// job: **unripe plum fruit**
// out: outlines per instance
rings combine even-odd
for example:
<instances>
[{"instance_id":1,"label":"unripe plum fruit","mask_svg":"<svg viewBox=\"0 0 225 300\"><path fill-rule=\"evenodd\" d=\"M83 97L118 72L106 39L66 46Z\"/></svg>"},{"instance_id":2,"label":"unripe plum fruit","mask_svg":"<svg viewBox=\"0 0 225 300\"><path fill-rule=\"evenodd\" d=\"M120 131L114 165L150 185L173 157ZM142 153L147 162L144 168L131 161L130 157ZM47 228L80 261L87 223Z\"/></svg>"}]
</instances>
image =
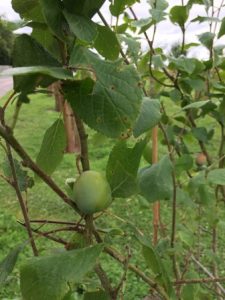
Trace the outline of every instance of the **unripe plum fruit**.
<instances>
[{"instance_id":1,"label":"unripe plum fruit","mask_svg":"<svg viewBox=\"0 0 225 300\"><path fill-rule=\"evenodd\" d=\"M111 189L109 184L104 175L98 172L89 170L91 171L86 171L81 174L78 178L74 184L73 189L73 199L82 213L89 215L102 211L108 207L112 203Z\"/></svg>"}]
</instances>

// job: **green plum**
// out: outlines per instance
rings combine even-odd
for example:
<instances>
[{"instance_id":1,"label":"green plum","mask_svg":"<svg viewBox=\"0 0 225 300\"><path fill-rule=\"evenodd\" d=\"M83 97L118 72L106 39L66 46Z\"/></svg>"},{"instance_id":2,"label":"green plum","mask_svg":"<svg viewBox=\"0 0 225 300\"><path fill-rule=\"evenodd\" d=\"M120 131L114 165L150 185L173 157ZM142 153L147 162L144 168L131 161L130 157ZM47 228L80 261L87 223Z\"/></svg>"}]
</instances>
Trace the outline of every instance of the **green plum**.
<instances>
[{"instance_id":1,"label":"green plum","mask_svg":"<svg viewBox=\"0 0 225 300\"><path fill-rule=\"evenodd\" d=\"M104 175L98 172L94 171L84 171L78 178L74 184L73 189L73 199L82 213L89 215L94 214L94 213L103 211L105 209L110 205L112 201L111 190L110 186Z\"/></svg>"}]
</instances>

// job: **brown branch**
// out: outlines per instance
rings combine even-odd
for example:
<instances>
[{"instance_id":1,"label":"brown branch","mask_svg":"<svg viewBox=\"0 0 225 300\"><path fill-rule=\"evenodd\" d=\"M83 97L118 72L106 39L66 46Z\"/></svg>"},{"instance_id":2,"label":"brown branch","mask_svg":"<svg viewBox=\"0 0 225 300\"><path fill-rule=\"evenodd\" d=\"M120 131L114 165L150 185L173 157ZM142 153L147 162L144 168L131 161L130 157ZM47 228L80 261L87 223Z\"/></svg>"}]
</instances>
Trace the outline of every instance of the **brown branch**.
<instances>
[{"instance_id":1,"label":"brown branch","mask_svg":"<svg viewBox=\"0 0 225 300\"><path fill-rule=\"evenodd\" d=\"M152 68L152 55L155 54L155 50L154 50L153 46L156 30L156 25L154 25L153 36L152 41L150 40L146 31L143 32L143 33L145 37L151 52L150 59L150 64L149 68L150 74L155 81L164 86L169 87L174 87L174 85L170 85L160 81L157 77L154 76ZM167 69L163 67L162 69L165 75L174 83L175 79L167 70ZM129 9L135 20L139 20L138 19L132 7L129 7Z\"/></svg>"},{"instance_id":2,"label":"brown branch","mask_svg":"<svg viewBox=\"0 0 225 300\"><path fill-rule=\"evenodd\" d=\"M109 295L110 295L111 300L116 300L114 293L114 290L108 277L106 273L100 264L98 263L95 267L94 269L99 278L101 282L102 287L103 287L108 294Z\"/></svg>"},{"instance_id":3,"label":"brown branch","mask_svg":"<svg viewBox=\"0 0 225 300\"><path fill-rule=\"evenodd\" d=\"M34 256L38 256L38 252L33 236L32 232L28 215L27 211L22 194L19 187L16 171L12 154L11 149L8 143L6 144L8 153L7 155L9 162L12 174L13 181L13 185L16 192L19 203L21 208L25 223L25 225L30 241Z\"/></svg>"},{"instance_id":4,"label":"brown branch","mask_svg":"<svg viewBox=\"0 0 225 300\"><path fill-rule=\"evenodd\" d=\"M142 271L136 266L132 264L128 264L127 268L133 272L137 275L152 288L162 296L164 300L170 300L167 294L162 287L160 287L157 283L147 276L146 276L144 272ZM125 266L126 266L127 260L127 258L119 253L115 248L108 246L107 245L104 249L104 252L108 254L116 260ZM95 229L93 233L95 237L95 238L98 243L102 243L102 239L98 232Z\"/></svg>"},{"instance_id":5,"label":"brown branch","mask_svg":"<svg viewBox=\"0 0 225 300\"><path fill-rule=\"evenodd\" d=\"M81 148L81 153L80 158L82 165L83 172L84 171L86 171L90 169L90 166L88 154L88 146L87 141L88 135L86 134L84 125L81 119L75 114L76 123L80 138Z\"/></svg>"},{"instance_id":6,"label":"brown branch","mask_svg":"<svg viewBox=\"0 0 225 300\"><path fill-rule=\"evenodd\" d=\"M225 282L225 277L220 277L222 278L206 278L190 279L185 279L174 281L173 284L176 285L193 284L209 283L224 282Z\"/></svg>"},{"instance_id":7,"label":"brown branch","mask_svg":"<svg viewBox=\"0 0 225 300\"><path fill-rule=\"evenodd\" d=\"M68 243L68 242L60 238L51 236L51 235L41 232L40 230L31 228L32 232L36 233L38 236L43 237L44 237L51 240L61 244L67 245Z\"/></svg>"},{"instance_id":8,"label":"brown branch","mask_svg":"<svg viewBox=\"0 0 225 300\"><path fill-rule=\"evenodd\" d=\"M13 98L16 94L15 90L9 97L5 103L2 109L4 110L2 111L5 111L8 105Z\"/></svg>"},{"instance_id":9,"label":"brown branch","mask_svg":"<svg viewBox=\"0 0 225 300\"><path fill-rule=\"evenodd\" d=\"M192 261L206 274L212 279L216 279L215 278L211 272L203 265L202 265L200 261L199 261L193 256L191 256ZM219 282L215 282L216 285L221 291L222 292L225 294L225 290L224 288Z\"/></svg>"},{"instance_id":10,"label":"brown branch","mask_svg":"<svg viewBox=\"0 0 225 300\"><path fill-rule=\"evenodd\" d=\"M61 225L72 225L77 226L77 223L75 222L57 221L59 220L53 221L55 220L30 220L30 223L44 223L44 225L50 224ZM79 224L79 226L83 226L85 225Z\"/></svg>"},{"instance_id":11,"label":"brown branch","mask_svg":"<svg viewBox=\"0 0 225 300\"><path fill-rule=\"evenodd\" d=\"M9 128L8 128L4 126L0 123L0 136L2 136L5 140L15 151L20 157L23 161L24 165L29 168L36 174L54 191L65 203L69 205L75 210L79 213L79 210L76 205L58 186L52 179L51 177L44 173L30 157L19 143L12 134L12 133Z\"/></svg>"}]
</instances>

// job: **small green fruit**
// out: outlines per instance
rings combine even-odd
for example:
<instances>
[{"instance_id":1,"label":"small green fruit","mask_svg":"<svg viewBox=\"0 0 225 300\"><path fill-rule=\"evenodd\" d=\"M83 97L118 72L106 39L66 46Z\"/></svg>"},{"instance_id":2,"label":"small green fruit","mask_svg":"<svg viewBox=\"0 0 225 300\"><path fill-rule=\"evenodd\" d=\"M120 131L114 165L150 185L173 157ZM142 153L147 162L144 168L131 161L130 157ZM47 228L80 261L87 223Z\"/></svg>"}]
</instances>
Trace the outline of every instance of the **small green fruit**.
<instances>
[{"instance_id":1,"label":"small green fruit","mask_svg":"<svg viewBox=\"0 0 225 300\"><path fill-rule=\"evenodd\" d=\"M101 173L94 171L84 171L76 181L73 188L73 198L75 202L82 213L90 215L95 213L99 212L105 209L110 205L112 201L111 190L110 186L106 179Z\"/></svg>"},{"instance_id":2,"label":"small green fruit","mask_svg":"<svg viewBox=\"0 0 225 300\"><path fill-rule=\"evenodd\" d=\"M143 156L146 161L150 164L152 164L152 146L151 142L148 142L145 147L143 152Z\"/></svg>"}]
</instances>

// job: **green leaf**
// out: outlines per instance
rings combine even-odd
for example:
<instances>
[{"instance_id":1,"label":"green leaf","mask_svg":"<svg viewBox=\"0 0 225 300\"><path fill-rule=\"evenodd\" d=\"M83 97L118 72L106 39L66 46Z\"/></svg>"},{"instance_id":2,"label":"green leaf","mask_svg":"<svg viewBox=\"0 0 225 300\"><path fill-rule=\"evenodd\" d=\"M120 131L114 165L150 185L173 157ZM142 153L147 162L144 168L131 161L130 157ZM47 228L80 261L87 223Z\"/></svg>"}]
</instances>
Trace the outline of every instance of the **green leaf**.
<instances>
[{"instance_id":1,"label":"green leaf","mask_svg":"<svg viewBox=\"0 0 225 300\"><path fill-rule=\"evenodd\" d=\"M197 22L201 23L206 22L218 22L219 20L218 18L212 17L199 16L191 20L191 22Z\"/></svg>"},{"instance_id":2,"label":"green leaf","mask_svg":"<svg viewBox=\"0 0 225 300\"><path fill-rule=\"evenodd\" d=\"M203 172L200 172L195 176L191 178L188 185L188 189L191 197L195 199L201 204L207 205L211 202L213 198L210 192L208 184L208 180L206 178L205 172L201 171Z\"/></svg>"},{"instance_id":3,"label":"green leaf","mask_svg":"<svg viewBox=\"0 0 225 300\"><path fill-rule=\"evenodd\" d=\"M22 266L20 279L22 296L24 300L61 300L69 290L69 283L80 283L83 278L88 272L92 270L103 248L102 243L94 246L77 250L66 251L55 255L30 259L27 263Z\"/></svg>"},{"instance_id":4,"label":"green leaf","mask_svg":"<svg viewBox=\"0 0 225 300\"><path fill-rule=\"evenodd\" d=\"M157 9L151 9L150 11L152 20L154 24L156 24L164 20L165 20L166 14L163 10Z\"/></svg>"},{"instance_id":5,"label":"green leaf","mask_svg":"<svg viewBox=\"0 0 225 300\"><path fill-rule=\"evenodd\" d=\"M104 57L109 60L115 60L118 58L120 50L120 46L116 36L115 34L109 27L105 26L97 25L98 34L97 37L94 42L94 48Z\"/></svg>"},{"instance_id":6,"label":"green leaf","mask_svg":"<svg viewBox=\"0 0 225 300\"><path fill-rule=\"evenodd\" d=\"M188 77L184 78L181 78L180 83L180 84L184 85L184 84L189 86L190 90L194 90L193 89L200 92L201 90L202 92L205 88L205 80L204 80L200 78L193 78Z\"/></svg>"},{"instance_id":7,"label":"green leaf","mask_svg":"<svg viewBox=\"0 0 225 300\"><path fill-rule=\"evenodd\" d=\"M62 0L63 4L67 11L68 12L72 14L76 14L89 17L90 18L92 18L100 9L103 4L106 0L94 0L96 1L90 0L81 0L83 1L77 0Z\"/></svg>"},{"instance_id":8,"label":"green leaf","mask_svg":"<svg viewBox=\"0 0 225 300\"><path fill-rule=\"evenodd\" d=\"M22 34L16 38L14 46L13 57L13 67L21 67L38 66L59 67L63 66L54 58L33 38L26 34ZM34 74L35 75L22 76L24 77L18 76L14 76L14 88L16 92L22 91L25 93L32 92L35 88L35 87L39 85L45 87L51 84L54 80L46 76L41 76Z\"/></svg>"},{"instance_id":9,"label":"green leaf","mask_svg":"<svg viewBox=\"0 0 225 300\"><path fill-rule=\"evenodd\" d=\"M220 185L225 185L225 169L215 169L211 171L208 174L207 178L210 183Z\"/></svg>"},{"instance_id":10,"label":"green leaf","mask_svg":"<svg viewBox=\"0 0 225 300\"><path fill-rule=\"evenodd\" d=\"M158 0L156 1L150 1L151 7L150 12L153 23L158 23L165 19L166 14L167 16L166 10L168 6L168 2L164 0Z\"/></svg>"},{"instance_id":11,"label":"green leaf","mask_svg":"<svg viewBox=\"0 0 225 300\"><path fill-rule=\"evenodd\" d=\"M108 300L110 299L108 295L105 291L99 290L100 291L86 292L84 295L84 296L83 300Z\"/></svg>"},{"instance_id":12,"label":"green leaf","mask_svg":"<svg viewBox=\"0 0 225 300\"><path fill-rule=\"evenodd\" d=\"M137 137L143 133L150 130L151 129L155 126L157 125L161 118L160 107L160 103L158 100L152 99L145 97L142 102L142 104L140 114L134 126L133 133L135 138L136 137Z\"/></svg>"},{"instance_id":13,"label":"green leaf","mask_svg":"<svg viewBox=\"0 0 225 300\"><path fill-rule=\"evenodd\" d=\"M215 36L215 34L210 32L204 32L203 34L199 35L198 36L199 41L203 44L206 48L211 49L212 45L213 45L213 41Z\"/></svg>"},{"instance_id":14,"label":"green leaf","mask_svg":"<svg viewBox=\"0 0 225 300\"><path fill-rule=\"evenodd\" d=\"M36 22L30 22L26 25L33 29L32 32L31 37L32 37L40 44L55 58L59 61L61 61L61 55L59 45L57 41L50 31L48 26L47 25L47 24Z\"/></svg>"},{"instance_id":15,"label":"green leaf","mask_svg":"<svg viewBox=\"0 0 225 300\"><path fill-rule=\"evenodd\" d=\"M145 139L135 145L133 148L128 148L128 147L125 141L121 141L116 144L110 154L109 159L107 164L106 173L107 179L110 184L112 192L113 197L119 197L126 198L136 193L137 193L137 173L143 151L146 144Z\"/></svg>"},{"instance_id":16,"label":"green leaf","mask_svg":"<svg viewBox=\"0 0 225 300\"><path fill-rule=\"evenodd\" d=\"M162 56L160 55L153 55L152 58L152 62L153 66L157 69L165 67L164 66L164 62L163 64Z\"/></svg>"},{"instance_id":17,"label":"green leaf","mask_svg":"<svg viewBox=\"0 0 225 300\"><path fill-rule=\"evenodd\" d=\"M182 108L182 110L190 109L192 108L196 108L196 109L200 108L204 106L211 101L209 100L200 100L202 101L197 101L187 105Z\"/></svg>"},{"instance_id":18,"label":"green leaf","mask_svg":"<svg viewBox=\"0 0 225 300\"><path fill-rule=\"evenodd\" d=\"M21 164L18 160L14 159L13 160L17 179L19 188L21 192L27 191L27 189L33 187L34 183L33 178L32 179L29 175L28 177L28 172L23 169ZM2 163L2 169L5 176L12 181L13 181L12 171L9 163L8 159L4 159L6 160Z\"/></svg>"},{"instance_id":19,"label":"green leaf","mask_svg":"<svg viewBox=\"0 0 225 300\"><path fill-rule=\"evenodd\" d=\"M139 58L139 55L141 47L140 43L139 42L136 38L128 36L129 35L119 35L119 37L120 43L124 42L128 47L127 48L126 54L133 59L136 64Z\"/></svg>"},{"instance_id":20,"label":"green leaf","mask_svg":"<svg viewBox=\"0 0 225 300\"><path fill-rule=\"evenodd\" d=\"M137 20L131 22L131 25L135 27L141 27L139 28L145 27L151 24L152 20L152 19L148 17L149 18L144 18Z\"/></svg>"},{"instance_id":21,"label":"green leaf","mask_svg":"<svg viewBox=\"0 0 225 300\"><path fill-rule=\"evenodd\" d=\"M218 39L224 35L225 33L225 16L222 20L220 28L218 35Z\"/></svg>"},{"instance_id":22,"label":"green leaf","mask_svg":"<svg viewBox=\"0 0 225 300\"><path fill-rule=\"evenodd\" d=\"M9 252L9 253L0 263L0 287L4 284L7 279L7 278L13 270L16 263L19 255L23 248L21 245L19 246L18 246Z\"/></svg>"},{"instance_id":23,"label":"green leaf","mask_svg":"<svg viewBox=\"0 0 225 300\"><path fill-rule=\"evenodd\" d=\"M70 66L74 67L79 66L89 68L94 71L97 79L95 83L89 79L74 83L67 83L64 87L66 98L70 103L72 107L76 112L89 126L106 135L112 137L119 137L123 138L129 136L132 127L137 117L142 97L142 92L138 75L133 66L122 66L119 61L114 63L101 60L100 58L89 50L77 45L71 55Z\"/></svg>"},{"instance_id":24,"label":"green leaf","mask_svg":"<svg viewBox=\"0 0 225 300\"><path fill-rule=\"evenodd\" d=\"M37 164L46 174L51 175L55 170L62 160L63 159L63 155L66 145L66 139L63 121L60 119L58 119L47 130L44 135L41 147L38 155L36 161Z\"/></svg>"},{"instance_id":25,"label":"green leaf","mask_svg":"<svg viewBox=\"0 0 225 300\"><path fill-rule=\"evenodd\" d=\"M96 39L98 33L96 24L88 18L89 17L73 14L72 14L66 11L64 11L64 15L70 27L70 30L74 33L76 37L82 41L89 43L90 43Z\"/></svg>"},{"instance_id":26,"label":"green leaf","mask_svg":"<svg viewBox=\"0 0 225 300\"><path fill-rule=\"evenodd\" d=\"M203 71L205 67L204 67L203 63L193 58L180 57L178 58L171 58L170 61L171 59L170 67L172 67L181 71L188 73L189 75L193 74L197 74Z\"/></svg>"},{"instance_id":27,"label":"green leaf","mask_svg":"<svg viewBox=\"0 0 225 300\"><path fill-rule=\"evenodd\" d=\"M177 102L181 100L182 99L182 95L180 91L178 89L174 89L169 92L169 97L175 102Z\"/></svg>"},{"instance_id":28,"label":"green leaf","mask_svg":"<svg viewBox=\"0 0 225 300\"><path fill-rule=\"evenodd\" d=\"M24 75L41 74L49 76L57 79L66 80L73 80L73 75L71 71L61 68L57 67L43 66L32 66L28 67L23 67L13 68L7 69L0 73L0 76L16 76L20 75L20 76Z\"/></svg>"},{"instance_id":29,"label":"green leaf","mask_svg":"<svg viewBox=\"0 0 225 300\"><path fill-rule=\"evenodd\" d=\"M175 170L180 173L180 172L189 170L190 169L193 167L193 160L192 156L188 155L189 154L185 154L183 155L176 160L175 165Z\"/></svg>"},{"instance_id":30,"label":"green leaf","mask_svg":"<svg viewBox=\"0 0 225 300\"><path fill-rule=\"evenodd\" d=\"M65 36L64 31L66 22L63 15L62 11L63 7L61 0L47 0L49 1L43 0L39 0L41 5L43 14L46 22L51 30L53 34L63 41L65 40Z\"/></svg>"},{"instance_id":31,"label":"green leaf","mask_svg":"<svg viewBox=\"0 0 225 300\"><path fill-rule=\"evenodd\" d=\"M172 197L173 187L172 174L173 168L170 160L168 156L164 156L157 164L153 164L152 166L141 169L138 175L138 182L140 193L142 196L146 198L149 202L153 202L159 200L168 200Z\"/></svg>"},{"instance_id":32,"label":"green leaf","mask_svg":"<svg viewBox=\"0 0 225 300\"><path fill-rule=\"evenodd\" d=\"M168 296L172 296L174 292L169 277L161 259L155 249L152 247L150 242L146 237L142 236L138 233L136 233L136 237L142 246L142 250L143 256L148 267L151 269L155 276L155 280L157 281L159 285L163 287Z\"/></svg>"},{"instance_id":33,"label":"green leaf","mask_svg":"<svg viewBox=\"0 0 225 300\"><path fill-rule=\"evenodd\" d=\"M171 8L169 15L170 19L172 23L177 24L182 28L184 28L184 26L187 20L189 15L189 11L187 7L188 6L175 6Z\"/></svg>"},{"instance_id":34,"label":"green leaf","mask_svg":"<svg viewBox=\"0 0 225 300\"><path fill-rule=\"evenodd\" d=\"M42 13L41 7L39 1L40 0L12 0L12 6L14 10L15 11L20 15L21 19L32 20L32 21L43 22L44 20Z\"/></svg>"},{"instance_id":35,"label":"green leaf","mask_svg":"<svg viewBox=\"0 0 225 300\"><path fill-rule=\"evenodd\" d=\"M132 5L136 2L141 2L138 0L114 0L112 4L110 6L110 11L113 16L117 17L124 12L124 11L127 6L131 6Z\"/></svg>"},{"instance_id":36,"label":"green leaf","mask_svg":"<svg viewBox=\"0 0 225 300\"><path fill-rule=\"evenodd\" d=\"M205 143L208 141L208 136L207 129L204 127L198 127L196 128L192 128L192 133L193 135L197 140L202 142Z\"/></svg>"}]
</instances>

